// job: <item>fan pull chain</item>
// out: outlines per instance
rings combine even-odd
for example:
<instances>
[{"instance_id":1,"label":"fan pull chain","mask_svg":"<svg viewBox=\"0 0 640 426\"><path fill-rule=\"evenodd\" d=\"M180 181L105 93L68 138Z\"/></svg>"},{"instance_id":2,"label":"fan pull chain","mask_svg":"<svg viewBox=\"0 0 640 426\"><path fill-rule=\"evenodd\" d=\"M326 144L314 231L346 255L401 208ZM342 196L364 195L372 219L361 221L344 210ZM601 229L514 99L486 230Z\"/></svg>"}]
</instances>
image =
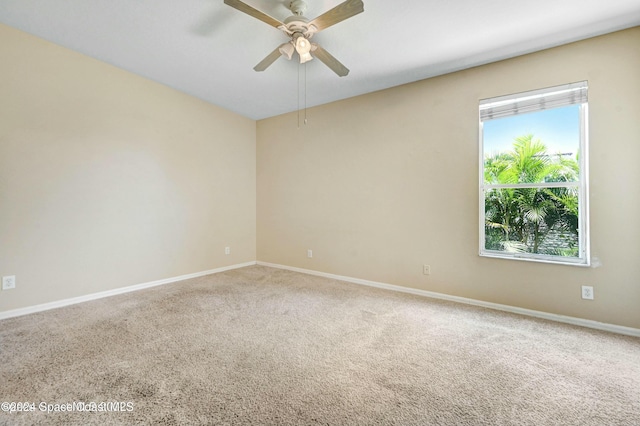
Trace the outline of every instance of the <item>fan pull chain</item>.
<instances>
[{"instance_id":1,"label":"fan pull chain","mask_svg":"<svg viewBox=\"0 0 640 426\"><path fill-rule=\"evenodd\" d=\"M298 73L297 92L297 128L300 129L300 69L301 65L298 65Z\"/></svg>"},{"instance_id":2,"label":"fan pull chain","mask_svg":"<svg viewBox=\"0 0 640 426\"><path fill-rule=\"evenodd\" d=\"M300 89L302 85L300 68L304 68L304 72L302 77L304 80L303 94L304 102L303 107L304 109L303 122L305 126L307 123L307 78L306 63L305 63L298 66L298 94L297 98L298 104L297 110L298 118L298 129L300 128L301 116L301 104L300 102L301 98Z\"/></svg>"}]
</instances>

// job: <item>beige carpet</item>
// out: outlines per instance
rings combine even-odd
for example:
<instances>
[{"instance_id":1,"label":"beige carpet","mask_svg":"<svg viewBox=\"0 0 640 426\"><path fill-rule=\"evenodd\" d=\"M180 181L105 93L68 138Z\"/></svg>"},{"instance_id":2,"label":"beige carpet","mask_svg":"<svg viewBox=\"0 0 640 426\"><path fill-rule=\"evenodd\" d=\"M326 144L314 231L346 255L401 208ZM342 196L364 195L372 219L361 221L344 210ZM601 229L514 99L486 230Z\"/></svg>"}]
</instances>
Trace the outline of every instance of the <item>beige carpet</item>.
<instances>
[{"instance_id":1,"label":"beige carpet","mask_svg":"<svg viewBox=\"0 0 640 426\"><path fill-rule=\"evenodd\" d=\"M317 425L640 425L640 339L366 287L285 271L255 266L27 316L0 321L0 402L35 402L35 413L0 413L0 424L126 424ZM123 402L123 412L41 412L41 402L55 410L65 403L97 403L84 408L99 409L102 402Z\"/></svg>"}]
</instances>

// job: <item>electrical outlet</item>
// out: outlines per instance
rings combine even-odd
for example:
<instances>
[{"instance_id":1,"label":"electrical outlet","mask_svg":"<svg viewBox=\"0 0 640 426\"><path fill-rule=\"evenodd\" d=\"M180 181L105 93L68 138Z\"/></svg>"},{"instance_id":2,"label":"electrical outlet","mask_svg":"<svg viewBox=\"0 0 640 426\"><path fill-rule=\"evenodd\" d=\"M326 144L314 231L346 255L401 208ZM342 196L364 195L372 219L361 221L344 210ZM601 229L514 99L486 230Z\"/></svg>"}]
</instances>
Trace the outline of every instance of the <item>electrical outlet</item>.
<instances>
[{"instance_id":1,"label":"electrical outlet","mask_svg":"<svg viewBox=\"0 0 640 426\"><path fill-rule=\"evenodd\" d=\"M593 300L594 298L594 291L592 286L582 286L582 299Z\"/></svg>"},{"instance_id":2,"label":"electrical outlet","mask_svg":"<svg viewBox=\"0 0 640 426\"><path fill-rule=\"evenodd\" d=\"M430 265L423 264L423 274L426 275L430 275L431 271L430 269Z\"/></svg>"},{"instance_id":3,"label":"electrical outlet","mask_svg":"<svg viewBox=\"0 0 640 426\"><path fill-rule=\"evenodd\" d=\"M231 251L230 247L225 247L225 255L230 255Z\"/></svg>"},{"instance_id":4,"label":"electrical outlet","mask_svg":"<svg viewBox=\"0 0 640 426\"><path fill-rule=\"evenodd\" d=\"M308 258L312 258L313 257L313 253L311 249L308 249L307 252L307 256Z\"/></svg>"},{"instance_id":5,"label":"electrical outlet","mask_svg":"<svg viewBox=\"0 0 640 426\"><path fill-rule=\"evenodd\" d=\"M16 285L16 277L14 276L6 276L2 277L2 289L5 290L14 289Z\"/></svg>"}]
</instances>

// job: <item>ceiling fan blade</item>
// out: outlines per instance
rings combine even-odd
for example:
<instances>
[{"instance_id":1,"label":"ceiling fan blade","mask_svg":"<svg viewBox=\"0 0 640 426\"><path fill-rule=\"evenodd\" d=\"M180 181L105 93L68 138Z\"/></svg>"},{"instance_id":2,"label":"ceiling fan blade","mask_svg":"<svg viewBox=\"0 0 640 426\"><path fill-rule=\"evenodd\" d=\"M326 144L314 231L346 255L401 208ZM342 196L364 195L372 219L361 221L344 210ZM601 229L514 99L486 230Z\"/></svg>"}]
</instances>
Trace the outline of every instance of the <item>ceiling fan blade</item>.
<instances>
[{"instance_id":1,"label":"ceiling fan blade","mask_svg":"<svg viewBox=\"0 0 640 426\"><path fill-rule=\"evenodd\" d=\"M224 0L224 3L240 11L245 13L266 23L272 26L277 28L284 24L276 19L250 6L242 1L238 0Z\"/></svg>"},{"instance_id":2,"label":"ceiling fan blade","mask_svg":"<svg viewBox=\"0 0 640 426\"><path fill-rule=\"evenodd\" d=\"M327 66L332 70L339 76L342 77L348 75L349 69L347 68L334 57L319 45L312 43L312 51L315 57L316 57Z\"/></svg>"},{"instance_id":3,"label":"ceiling fan blade","mask_svg":"<svg viewBox=\"0 0 640 426\"><path fill-rule=\"evenodd\" d=\"M274 62L281 56L281 52L279 51L280 47L281 46L279 46L253 68L254 70L259 72L265 70Z\"/></svg>"},{"instance_id":4,"label":"ceiling fan blade","mask_svg":"<svg viewBox=\"0 0 640 426\"><path fill-rule=\"evenodd\" d=\"M319 31L329 27L364 11L363 0L347 0L316 18L309 23L317 27Z\"/></svg>"}]
</instances>

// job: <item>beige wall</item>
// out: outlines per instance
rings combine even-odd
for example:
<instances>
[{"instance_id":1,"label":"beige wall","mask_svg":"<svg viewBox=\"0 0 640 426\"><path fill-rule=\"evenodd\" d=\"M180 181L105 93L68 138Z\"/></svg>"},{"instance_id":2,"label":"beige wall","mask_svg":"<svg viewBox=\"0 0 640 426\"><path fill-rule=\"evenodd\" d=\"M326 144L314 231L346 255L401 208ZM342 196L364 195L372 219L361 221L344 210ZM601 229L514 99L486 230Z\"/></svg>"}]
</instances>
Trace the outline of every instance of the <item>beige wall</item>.
<instances>
[{"instance_id":1,"label":"beige wall","mask_svg":"<svg viewBox=\"0 0 640 426\"><path fill-rule=\"evenodd\" d=\"M255 122L132 74L4 26L0 25L0 232L0 274L17 276L17 289L0 292L0 311L4 311L255 260ZM230 256L224 255L224 246L233 248Z\"/></svg>"},{"instance_id":2,"label":"beige wall","mask_svg":"<svg viewBox=\"0 0 640 426\"><path fill-rule=\"evenodd\" d=\"M640 96L640 27L629 30L308 110L309 124L298 129L295 113L257 122L237 115L87 57L0 25L0 168L0 275L17 275L17 289L0 292L0 312L249 261L256 260L256 139L257 143L257 260L265 261L560 314L640 328L640 220L639 166ZM586 268L478 258L478 203L477 102L483 98L577 81L590 81L591 207L592 254L598 267ZM581 285L594 285L596 300L583 302L579 296ZM422 276L422 263L431 264L432 276ZM232 246L232 255L224 256L224 246ZM315 250L313 259L306 258L307 248Z\"/></svg>"},{"instance_id":3,"label":"beige wall","mask_svg":"<svg viewBox=\"0 0 640 426\"><path fill-rule=\"evenodd\" d=\"M298 129L295 113L257 122L257 216L258 260L393 284L632 327L640 327L640 166L640 27L580 42L311 109L308 124ZM573 82L582 80L589 81L590 135L591 246L595 267L587 268L478 257L478 99ZM595 301L585 301L580 298L580 285L594 285ZM431 265L432 275L421 275L424 263ZM313 259L306 258L306 249L313 249Z\"/></svg>"}]
</instances>

